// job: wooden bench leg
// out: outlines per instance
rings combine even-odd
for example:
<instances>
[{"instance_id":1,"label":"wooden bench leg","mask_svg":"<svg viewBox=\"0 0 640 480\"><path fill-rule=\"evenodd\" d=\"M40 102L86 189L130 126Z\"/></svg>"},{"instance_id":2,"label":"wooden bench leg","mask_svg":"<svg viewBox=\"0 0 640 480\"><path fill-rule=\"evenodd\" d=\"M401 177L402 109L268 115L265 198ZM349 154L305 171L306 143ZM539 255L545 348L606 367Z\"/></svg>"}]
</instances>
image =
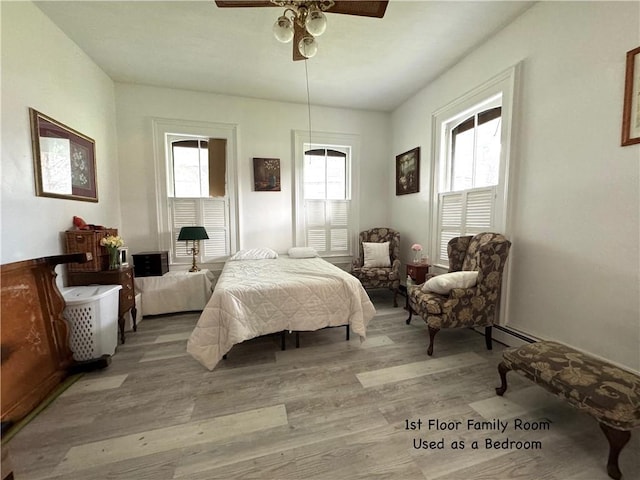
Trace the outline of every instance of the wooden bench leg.
<instances>
[{"instance_id":1,"label":"wooden bench leg","mask_svg":"<svg viewBox=\"0 0 640 480\"><path fill-rule=\"evenodd\" d=\"M439 332L439 329L434 328L430 326L428 328L429 333L430 341L427 351L428 355L432 357L433 351L433 347L435 335Z\"/></svg>"},{"instance_id":2,"label":"wooden bench leg","mask_svg":"<svg viewBox=\"0 0 640 480\"><path fill-rule=\"evenodd\" d=\"M350 339L350 326L348 323L346 326L346 341L349 341Z\"/></svg>"},{"instance_id":3,"label":"wooden bench leg","mask_svg":"<svg viewBox=\"0 0 640 480\"><path fill-rule=\"evenodd\" d=\"M507 381L506 375L510 370L503 361L498 366L498 371L500 376L501 382L501 386L495 389L497 395L502 396L506 391L508 386Z\"/></svg>"},{"instance_id":4,"label":"wooden bench leg","mask_svg":"<svg viewBox=\"0 0 640 480\"><path fill-rule=\"evenodd\" d=\"M409 325L411 321L413 312L410 306L408 306L409 313L409 317L406 320L406 324Z\"/></svg>"},{"instance_id":5,"label":"wooden bench leg","mask_svg":"<svg viewBox=\"0 0 640 480\"><path fill-rule=\"evenodd\" d=\"M610 448L607 464L607 472L610 477L615 480L619 480L622 475L618 465L618 460L620 452L629 441L631 436L631 432L614 429L604 424L600 423L600 427L608 440Z\"/></svg>"}]
</instances>

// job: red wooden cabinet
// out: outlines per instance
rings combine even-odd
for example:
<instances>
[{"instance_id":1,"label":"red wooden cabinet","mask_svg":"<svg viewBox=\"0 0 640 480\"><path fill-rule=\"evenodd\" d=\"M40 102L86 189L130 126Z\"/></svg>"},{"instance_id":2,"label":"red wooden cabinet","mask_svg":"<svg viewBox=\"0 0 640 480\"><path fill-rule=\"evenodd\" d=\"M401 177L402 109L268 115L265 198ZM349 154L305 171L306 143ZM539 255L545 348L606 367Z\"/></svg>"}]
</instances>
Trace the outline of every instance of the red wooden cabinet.
<instances>
[{"instance_id":1,"label":"red wooden cabinet","mask_svg":"<svg viewBox=\"0 0 640 480\"><path fill-rule=\"evenodd\" d=\"M407 275L413 280L415 284L420 284L424 283L426 276L429 272L430 265L426 264L409 263L406 267L407 271Z\"/></svg>"}]
</instances>

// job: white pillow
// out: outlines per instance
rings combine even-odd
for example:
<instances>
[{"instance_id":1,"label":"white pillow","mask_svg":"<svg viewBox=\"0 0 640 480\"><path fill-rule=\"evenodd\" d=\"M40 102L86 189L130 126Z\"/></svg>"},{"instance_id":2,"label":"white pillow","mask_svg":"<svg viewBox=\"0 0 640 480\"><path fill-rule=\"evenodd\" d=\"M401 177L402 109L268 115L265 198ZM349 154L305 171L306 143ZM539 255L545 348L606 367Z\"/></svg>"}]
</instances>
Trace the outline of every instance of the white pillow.
<instances>
[{"instance_id":1,"label":"white pillow","mask_svg":"<svg viewBox=\"0 0 640 480\"><path fill-rule=\"evenodd\" d=\"M391 265L389 253L389 242L375 243L363 242L364 262L363 267L390 267Z\"/></svg>"},{"instance_id":2,"label":"white pillow","mask_svg":"<svg viewBox=\"0 0 640 480\"><path fill-rule=\"evenodd\" d=\"M422 285L422 290L426 292L433 292L444 295L449 294L451 289L456 288L469 288L476 285L478 273L477 271L458 271L434 276Z\"/></svg>"},{"instance_id":3,"label":"white pillow","mask_svg":"<svg viewBox=\"0 0 640 480\"><path fill-rule=\"evenodd\" d=\"M288 250L288 255L292 258L310 258L317 257L318 255L317 251L312 247L293 247Z\"/></svg>"},{"instance_id":4,"label":"white pillow","mask_svg":"<svg viewBox=\"0 0 640 480\"><path fill-rule=\"evenodd\" d=\"M249 260L270 259L274 259L278 258L278 254L273 250L269 248L252 248L254 249L241 250L235 253L229 260Z\"/></svg>"}]
</instances>

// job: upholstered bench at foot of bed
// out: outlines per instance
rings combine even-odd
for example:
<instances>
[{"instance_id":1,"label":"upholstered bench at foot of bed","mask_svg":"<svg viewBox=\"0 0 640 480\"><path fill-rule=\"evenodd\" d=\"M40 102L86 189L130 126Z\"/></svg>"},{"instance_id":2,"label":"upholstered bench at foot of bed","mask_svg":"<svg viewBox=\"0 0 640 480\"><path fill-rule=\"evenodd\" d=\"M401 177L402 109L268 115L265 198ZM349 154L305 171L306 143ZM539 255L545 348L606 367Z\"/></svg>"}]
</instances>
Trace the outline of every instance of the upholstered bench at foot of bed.
<instances>
[{"instance_id":1,"label":"upholstered bench at foot of bed","mask_svg":"<svg viewBox=\"0 0 640 480\"><path fill-rule=\"evenodd\" d=\"M640 376L562 344L550 341L541 341L517 348L505 350L503 354L503 361L499 364L498 369L502 384L495 391L501 397L507 389L506 374L512 369L563 399L573 406L595 418L599 423L609 443L610 448L607 466L608 475L617 480L621 478L618 462L619 454L630 438L631 430L640 426Z\"/></svg>"}]
</instances>

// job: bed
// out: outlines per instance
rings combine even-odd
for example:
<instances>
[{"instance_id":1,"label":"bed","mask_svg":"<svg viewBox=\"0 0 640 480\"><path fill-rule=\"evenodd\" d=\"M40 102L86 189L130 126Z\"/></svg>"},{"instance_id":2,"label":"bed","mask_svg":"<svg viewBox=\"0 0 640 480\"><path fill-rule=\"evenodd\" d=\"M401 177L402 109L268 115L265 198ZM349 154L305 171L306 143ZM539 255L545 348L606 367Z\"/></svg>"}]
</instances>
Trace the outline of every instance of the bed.
<instances>
[{"instance_id":1,"label":"bed","mask_svg":"<svg viewBox=\"0 0 640 480\"><path fill-rule=\"evenodd\" d=\"M293 258L280 256L276 258L227 261L219 278L211 298L205 307L187 343L187 351L206 368L212 371L219 361L234 345L255 337L285 331L314 331L322 328L349 325L352 331L363 339L366 335L366 327L375 314L375 309L363 287L355 277L319 257L311 258Z\"/></svg>"}]
</instances>

